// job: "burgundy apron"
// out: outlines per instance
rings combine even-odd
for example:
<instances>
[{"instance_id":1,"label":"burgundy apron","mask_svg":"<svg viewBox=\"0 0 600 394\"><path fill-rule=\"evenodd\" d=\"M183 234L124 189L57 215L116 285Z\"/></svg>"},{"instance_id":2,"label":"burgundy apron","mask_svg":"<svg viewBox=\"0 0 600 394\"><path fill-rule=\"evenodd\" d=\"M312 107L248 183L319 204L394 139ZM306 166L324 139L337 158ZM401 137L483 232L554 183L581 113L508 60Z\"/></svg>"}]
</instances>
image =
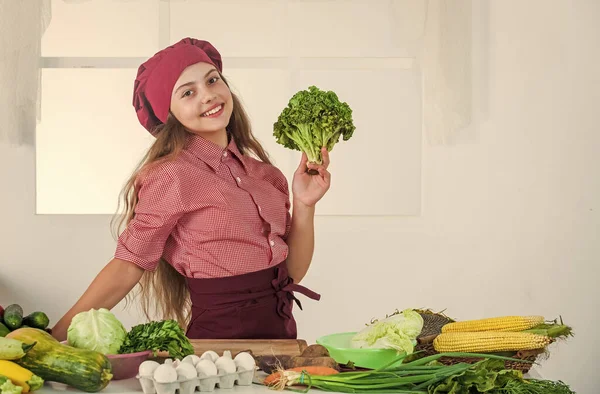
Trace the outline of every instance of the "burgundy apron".
<instances>
[{"instance_id":1,"label":"burgundy apron","mask_svg":"<svg viewBox=\"0 0 600 394\"><path fill-rule=\"evenodd\" d=\"M288 273L285 261L275 267L255 272L230 277L207 279L186 278L192 302L192 316L185 335L191 339L297 339L296 322L292 314L293 302L297 302L298 308L303 309L300 302L292 292L299 292L314 300L320 300L320 295L300 285L294 284Z\"/></svg>"}]
</instances>

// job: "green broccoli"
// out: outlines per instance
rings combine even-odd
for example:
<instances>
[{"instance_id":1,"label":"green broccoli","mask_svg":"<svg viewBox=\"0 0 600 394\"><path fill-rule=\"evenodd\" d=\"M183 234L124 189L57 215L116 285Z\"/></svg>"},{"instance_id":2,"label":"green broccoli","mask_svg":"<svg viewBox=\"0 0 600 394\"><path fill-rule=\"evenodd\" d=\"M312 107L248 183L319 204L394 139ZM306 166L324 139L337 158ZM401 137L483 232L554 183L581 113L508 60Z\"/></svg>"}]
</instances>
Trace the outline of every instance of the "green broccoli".
<instances>
[{"instance_id":1,"label":"green broccoli","mask_svg":"<svg viewBox=\"0 0 600 394\"><path fill-rule=\"evenodd\" d=\"M278 143L290 149L302 151L306 153L309 163L322 164L321 148L326 147L330 152L341 136L345 142L350 139L355 129L352 117L352 111L348 104L339 100L337 94L331 91L323 91L315 86L311 86L306 90L298 91L289 101L288 105L283 110L274 126L274 135Z\"/></svg>"},{"instance_id":2,"label":"green broccoli","mask_svg":"<svg viewBox=\"0 0 600 394\"><path fill-rule=\"evenodd\" d=\"M0 375L0 393L3 394L21 394L23 388L19 386L14 385L11 380L10 380L6 377L2 375Z\"/></svg>"}]
</instances>

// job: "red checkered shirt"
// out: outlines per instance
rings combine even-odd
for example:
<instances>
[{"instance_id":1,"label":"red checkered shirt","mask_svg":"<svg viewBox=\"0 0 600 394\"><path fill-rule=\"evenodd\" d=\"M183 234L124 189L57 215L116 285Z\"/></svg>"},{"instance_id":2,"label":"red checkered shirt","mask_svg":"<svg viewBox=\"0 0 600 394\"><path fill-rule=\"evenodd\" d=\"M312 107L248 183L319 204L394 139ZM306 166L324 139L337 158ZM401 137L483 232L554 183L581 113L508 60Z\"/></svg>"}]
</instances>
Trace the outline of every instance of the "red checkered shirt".
<instances>
[{"instance_id":1,"label":"red checkered shirt","mask_svg":"<svg viewBox=\"0 0 600 394\"><path fill-rule=\"evenodd\" d=\"M115 258L132 262L147 270L155 270L162 255L178 272L187 277L206 278L232 276L265 269L284 261L289 251L285 240L289 232L291 219L288 183L282 172L275 167L240 153L233 141L224 149L209 141L197 136L192 136L187 146L175 160L161 163L152 168L139 178L138 202L135 209L135 215L118 240Z\"/></svg>"}]
</instances>

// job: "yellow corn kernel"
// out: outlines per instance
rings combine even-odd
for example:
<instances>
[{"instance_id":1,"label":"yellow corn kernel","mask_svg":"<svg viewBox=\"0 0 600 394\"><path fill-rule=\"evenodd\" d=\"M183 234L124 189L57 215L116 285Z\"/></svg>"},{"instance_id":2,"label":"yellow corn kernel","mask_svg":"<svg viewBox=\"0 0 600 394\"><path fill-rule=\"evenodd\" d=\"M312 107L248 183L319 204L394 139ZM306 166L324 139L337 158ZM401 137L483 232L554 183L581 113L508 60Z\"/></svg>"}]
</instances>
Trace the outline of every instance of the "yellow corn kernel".
<instances>
[{"instance_id":1,"label":"yellow corn kernel","mask_svg":"<svg viewBox=\"0 0 600 394\"><path fill-rule=\"evenodd\" d=\"M552 342L551 338L544 336L530 333L516 332L453 332L449 333L443 333L437 336L434 341L434 347L437 352L458 352L479 353L509 351L530 350L544 348Z\"/></svg>"},{"instance_id":2,"label":"yellow corn kernel","mask_svg":"<svg viewBox=\"0 0 600 394\"><path fill-rule=\"evenodd\" d=\"M506 316L504 317L497 317L484 319L455 322L447 324L442 327L442 333L453 332L480 332L484 331L507 332L516 332L530 329L544 323L544 316Z\"/></svg>"}]
</instances>

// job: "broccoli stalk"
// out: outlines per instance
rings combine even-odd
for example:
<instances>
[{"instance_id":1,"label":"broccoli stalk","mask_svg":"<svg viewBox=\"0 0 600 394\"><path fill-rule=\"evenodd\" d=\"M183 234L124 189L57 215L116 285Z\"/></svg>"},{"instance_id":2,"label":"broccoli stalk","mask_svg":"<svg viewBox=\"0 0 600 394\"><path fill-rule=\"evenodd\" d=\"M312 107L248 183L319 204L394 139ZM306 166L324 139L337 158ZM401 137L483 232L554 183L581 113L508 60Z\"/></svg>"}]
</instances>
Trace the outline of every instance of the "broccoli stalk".
<instances>
[{"instance_id":1,"label":"broccoli stalk","mask_svg":"<svg viewBox=\"0 0 600 394\"><path fill-rule=\"evenodd\" d=\"M297 92L289 101L288 105L283 110L274 126L274 134L277 142L287 148L301 151L306 153L309 163L322 164L321 148L325 147L330 152L341 137L346 141L351 137L355 129L352 118L352 111L346 102L340 102L336 94L331 91L323 91L314 86L310 86L307 90Z\"/></svg>"}]
</instances>

